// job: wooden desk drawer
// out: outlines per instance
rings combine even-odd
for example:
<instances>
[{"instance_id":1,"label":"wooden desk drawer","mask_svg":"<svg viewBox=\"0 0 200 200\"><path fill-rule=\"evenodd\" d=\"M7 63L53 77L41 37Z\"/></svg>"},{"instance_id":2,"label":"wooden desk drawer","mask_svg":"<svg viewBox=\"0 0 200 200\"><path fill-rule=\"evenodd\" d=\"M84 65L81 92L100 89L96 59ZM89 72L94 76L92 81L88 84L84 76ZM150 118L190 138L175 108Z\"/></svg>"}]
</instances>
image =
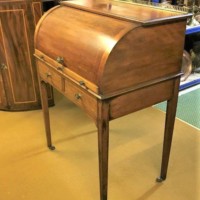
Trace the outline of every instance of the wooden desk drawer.
<instances>
[{"instance_id":1,"label":"wooden desk drawer","mask_svg":"<svg viewBox=\"0 0 200 200\"><path fill-rule=\"evenodd\" d=\"M66 97L80 107L86 111L88 115L95 119L97 115L97 98L93 96L89 93L83 89L76 85L71 81L67 79L65 79L65 91L64 93Z\"/></svg>"},{"instance_id":2,"label":"wooden desk drawer","mask_svg":"<svg viewBox=\"0 0 200 200\"><path fill-rule=\"evenodd\" d=\"M56 88L60 91L63 91L64 89L64 80L60 74L56 71L52 69L44 63L40 61L37 61L38 69L39 74L43 80L47 82Z\"/></svg>"}]
</instances>

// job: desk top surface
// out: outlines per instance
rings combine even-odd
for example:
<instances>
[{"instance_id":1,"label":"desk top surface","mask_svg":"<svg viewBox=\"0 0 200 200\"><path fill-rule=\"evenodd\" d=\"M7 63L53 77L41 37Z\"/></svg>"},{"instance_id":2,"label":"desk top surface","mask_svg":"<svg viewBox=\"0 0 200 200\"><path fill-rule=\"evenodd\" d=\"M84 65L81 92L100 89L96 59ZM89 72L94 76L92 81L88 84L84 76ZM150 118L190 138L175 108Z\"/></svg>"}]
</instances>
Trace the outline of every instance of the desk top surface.
<instances>
[{"instance_id":1,"label":"desk top surface","mask_svg":"<svg viewBox=\"0 0 200 200\"><path fill-rule=\"evenodd\" d=\"M168 21L185 18L189 17L192 14L189 14L182 9L182 8L174 6L162 4L152 4L147 2L141 1L134 2L120 1L105 1L99 0L101 1L91 0L74 0L72 1L64 1L60 4L65 5L71 7L77 8L83 10L109 16L112 17L119 18L123 20L125 20L143 23L143 24L147 24L158 23L164 21Z\"/></svg>"}]
</instances>

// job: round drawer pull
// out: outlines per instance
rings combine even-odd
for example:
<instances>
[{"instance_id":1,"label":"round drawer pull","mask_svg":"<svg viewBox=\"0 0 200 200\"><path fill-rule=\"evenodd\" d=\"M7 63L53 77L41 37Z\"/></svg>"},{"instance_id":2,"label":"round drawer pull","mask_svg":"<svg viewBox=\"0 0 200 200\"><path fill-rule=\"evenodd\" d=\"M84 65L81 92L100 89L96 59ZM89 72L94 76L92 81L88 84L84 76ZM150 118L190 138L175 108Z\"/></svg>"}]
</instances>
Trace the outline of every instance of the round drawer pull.
<instances>
[{"instance_id":1,"label":"round drawer pull","mask_svg":"<svg viewBox=\"0 0 200 200\"><path fill-rule=\"evenodd\" d=\"M57 70L63 71L64 67L65 66L59 66L58 65Z\"/></svg>"},{"instance_id":2,"label":"round drawer pull","mask_svg":"<svg viewBox=\"0 0 200 200\"><path fill-rule=\"evenodd\" d=\"M40 55L40 59L42 60L46 60L45 59L43 55Z\"/></svg>"},{"instance_id":3,"label":"round drawer pull","mask_svg":"<svg viewBox=\"0 0 200 200\"><path fill-rule=\"evenodd\" d=\"M56 58L56 61L61 64L65 63L64 62L64 58L59 56Z\"/></svg>"},{"instance_id":4,"label":"round drawer pull","mask_svg":"<svg viewBox=\"0 0 200 200\"><path fill-rule=\"evenodd\" d=\"M50 72L47 72L46 75L47 79L48 78L52 76Z\"/></svg>"},{"instance_id":5,"label":"round drawer pull","mask_svg":"<svg viewBox=\"0 0 200 200\"><path fill-rule=\"evenodd\" d=\"M82 95L79 93L77 93L74 95L77 100L81 99Z\"/></svg>"},{"instance_id":6,"label":"round drawer pull","mask_svg":"<svg viewBox=\"0 0 200 200\"><path fill-rule=\"evenodd\" d=\"M80 82L79 80L79 84L82 86L85 86L85 82L81 80Z\"/></svg>"},{"instance_id":7,"label":"round drawer pull","mask_svg":"<svg viewBox=\"0 0 200 200\"><path fill-rule=\"evenodd\" d=\"M7 68L6 64L2 63L1 62L1 66L0 69L3 70L7 69Z\"/></svg>"}]
</instances>

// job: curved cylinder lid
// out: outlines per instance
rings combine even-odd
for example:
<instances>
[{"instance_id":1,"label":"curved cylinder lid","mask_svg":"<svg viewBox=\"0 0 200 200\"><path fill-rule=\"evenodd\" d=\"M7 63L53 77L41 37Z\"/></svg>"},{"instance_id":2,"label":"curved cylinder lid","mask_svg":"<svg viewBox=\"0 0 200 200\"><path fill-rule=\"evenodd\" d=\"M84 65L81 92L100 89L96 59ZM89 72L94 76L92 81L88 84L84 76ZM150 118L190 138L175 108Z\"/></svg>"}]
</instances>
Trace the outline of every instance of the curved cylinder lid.
<instances>
[{"instance_id":1,"label":"curved cylinder lid","mask_svg":"<svg viewBox=\"0 0 200 200\"><path fill-rule=\"evenodd\" d=\"M43 57L45 62L57 69L62 60L63 68L63 75L67 75L72 79L79 83L84 82L86 87L102 97L109 96L131 90L135 88L141 87L141 84L151 82L152 84L167 77L173 77L179 75L181 64L185 33L187 14L181 11L171 11L159 9L151 7L112 1L111 5L106 3L91 1L88 0L85 4L83 1L72 1L62 2L60 6L55 7L46 13L41 19L37 26L35 33L35 54L39 57Z\"/></svg>"}]
</instances>

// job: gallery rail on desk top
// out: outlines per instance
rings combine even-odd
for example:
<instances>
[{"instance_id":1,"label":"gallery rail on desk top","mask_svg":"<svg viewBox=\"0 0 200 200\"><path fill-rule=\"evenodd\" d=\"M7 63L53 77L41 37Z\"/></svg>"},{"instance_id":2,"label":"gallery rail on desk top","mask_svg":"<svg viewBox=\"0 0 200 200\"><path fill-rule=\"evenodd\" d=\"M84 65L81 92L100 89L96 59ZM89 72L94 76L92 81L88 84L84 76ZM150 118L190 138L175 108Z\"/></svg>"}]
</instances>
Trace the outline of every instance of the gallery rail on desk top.
<instances>
[{"instance_id":1,"label":"gallery rail on desk top","mask_svg":"<svg viewBox=\"0 0 200 200\"><path fill-rule=\"evenodd\" d=\"M144 1L137 0L129 1L120 1L116 0L108 1L98 1L78 0L74 0L72 1L61 1L61 4L80 9L85 10L89 12L92 12L123 20L132 21L138 22L143 24L144 25L149 25L166 22L167 21L171 21L175 19L178 20L178 19L187 18L193 14L188 13L188 9L183 7L168 5L169 4L152 3Z\"/></svg>"}]
</instances>

